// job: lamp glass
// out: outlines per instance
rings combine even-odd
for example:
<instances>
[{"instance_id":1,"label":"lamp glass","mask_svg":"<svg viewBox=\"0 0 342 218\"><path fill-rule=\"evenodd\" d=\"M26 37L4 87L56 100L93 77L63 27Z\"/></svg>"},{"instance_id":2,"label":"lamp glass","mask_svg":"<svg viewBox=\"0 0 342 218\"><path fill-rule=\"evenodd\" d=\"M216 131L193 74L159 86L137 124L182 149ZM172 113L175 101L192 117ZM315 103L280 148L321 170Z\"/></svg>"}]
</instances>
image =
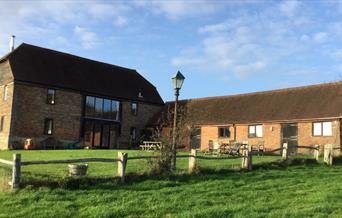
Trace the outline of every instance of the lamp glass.
<instances>
[{"instance_id":1,"label":"lamp glass","mask_svg":"<svg viewBox=\"0 0 342 218\"><path fill-rule=\"evenodd\" d=\"M182 86L185 78L180 72L179 70L174 76L172 79L174 89L181 89Z\"/></svg>"}]
</instances>

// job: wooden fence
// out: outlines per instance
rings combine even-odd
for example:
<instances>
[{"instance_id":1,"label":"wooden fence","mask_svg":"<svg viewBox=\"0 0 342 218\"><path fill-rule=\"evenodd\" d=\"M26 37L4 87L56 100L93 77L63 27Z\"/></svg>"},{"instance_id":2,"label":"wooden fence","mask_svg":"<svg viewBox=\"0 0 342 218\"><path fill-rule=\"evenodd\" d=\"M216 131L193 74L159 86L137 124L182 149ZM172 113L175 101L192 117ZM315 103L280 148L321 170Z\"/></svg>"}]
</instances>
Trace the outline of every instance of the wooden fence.
<instances>
[{"instance_id":1,"label":"wooden fence","mask_svg":"<svg viewBox=\"0 0 342 218\"><path fill-rule=\"evenodd\" d=\"M0 159L0 163L7 165L12 166L12 177L9 183L14 190L20 187L21 166L48 164L82 163L95 162L118 163L117 172L118 177L120 177L121 181L125 183L126 168L128 160L151 159L160 157L158 156L140 156L128 157L128 153L118 152L118 158L88 158L67 160L27 161L21 161L21 154L13 154L13 160L11 161ZM242 147L242 154L237 156L199 156L196 149L192 149L189 155L177 155L177 158L189 158L189 162L188 167L189 173L194 173L197 167L197 163L196 163L198 159L209 160L241 159L241 169L252 170L252 163L253 155L267 155L274 154L281 151L282 160L286 162L289 158L289 148L302 148L307 149L314 150L314 159L319 160L319 152L320 148L318 145L314 146L297 146L289 147L287 143L284 143L282 148L275 149L271 151L265 152L257 152L251 151L247 144ZM324 146L324 162L328 165L332 165L333 161L334 150L340 149L340 147L334 148L332 144L328 144Z\"/></svg>"}]
</instances>

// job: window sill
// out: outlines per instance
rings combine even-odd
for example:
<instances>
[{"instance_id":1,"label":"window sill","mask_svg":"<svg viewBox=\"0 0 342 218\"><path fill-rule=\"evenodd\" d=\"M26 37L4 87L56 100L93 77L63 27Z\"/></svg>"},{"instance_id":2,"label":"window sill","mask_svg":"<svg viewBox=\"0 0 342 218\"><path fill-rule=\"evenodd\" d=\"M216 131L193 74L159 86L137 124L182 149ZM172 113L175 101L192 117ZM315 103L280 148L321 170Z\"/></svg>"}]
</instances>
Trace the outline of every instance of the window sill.
<instances>
[{"instance_id":1,"label":"window sill","mask_svg":"<svg viewBox=\"0 0 342 218\"><path fill-rule=\"evenodd\" d=\"M321 138L319 137L323 138L326 138L333 137L333 135L325 136L319 135L321 136L311 136L315 138Z\"/></svg>"}]
</instances>

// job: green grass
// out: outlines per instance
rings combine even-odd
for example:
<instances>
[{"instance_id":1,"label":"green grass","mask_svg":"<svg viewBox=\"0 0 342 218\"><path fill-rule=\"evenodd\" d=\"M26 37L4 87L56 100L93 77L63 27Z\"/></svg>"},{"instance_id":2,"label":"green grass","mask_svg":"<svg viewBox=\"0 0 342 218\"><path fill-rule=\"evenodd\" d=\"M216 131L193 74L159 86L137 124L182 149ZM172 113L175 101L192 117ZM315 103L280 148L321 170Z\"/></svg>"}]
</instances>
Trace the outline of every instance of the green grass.
<instances>
[{"instance_id":1,"label":"green grass","mask_svg":"<svg viewBox=\"0 0 342 218\"><path fill-rule=\"evenodd\" d=\"M127 165L128 179L127 184L122 184L112 177L116 172L116 165L111 163L89 163L89 175L88 179L76 181L82 185L78 189L68 185L68 189L49 185L66 177L67 164L25 166L21 169L25 187L15 192L6 191L0 193L0 217L329 217L341 217L342 211L342 164L330 167L301 160L287 166L275 161L280 157L254 157L255 168L250 172L236 170L240 165L240 160L200 160L199 164L201 171L198 175L187 175L188 158L177 160L177 174L169 176L147 176L143 174L147 164L145 160L129 160ZM20 151L23 161L32 160L65 159L87 157L117 157L117 151L111 150L71 150L69 151ZM13 152L9 151L0 151L0 157L10 160ZM127 151L130 156L135 156L143 153L138 151ZM0 175L7 176L11 172L2 168ZM44 181L39 185L40 180Z\"/></svg>"}]
</instances>

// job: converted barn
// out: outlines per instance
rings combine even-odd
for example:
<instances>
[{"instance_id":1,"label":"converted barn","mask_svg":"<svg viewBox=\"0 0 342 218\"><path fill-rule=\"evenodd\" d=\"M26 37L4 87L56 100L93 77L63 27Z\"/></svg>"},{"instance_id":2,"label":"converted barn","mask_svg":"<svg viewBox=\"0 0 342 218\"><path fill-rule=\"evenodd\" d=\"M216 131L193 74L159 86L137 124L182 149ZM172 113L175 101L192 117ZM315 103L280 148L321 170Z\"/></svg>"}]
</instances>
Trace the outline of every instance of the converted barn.
<instances>
[{"instance_id":1,"label":"converted barn","mask_svg":"<svg viewBox=\"0 0 342 218\"><path fill-rule=\"evenodd\" d=\"M300 87L236 95L191 99L180 101L181 132L188 132L180 141L181 147L190 148L197 148L203 150L207 150L211 140L221 143L227 143L230 141L235 141L239 142L246 141L253 146L261 145L267 150L278 148L286 141L290 145L322 145L330 143L340 147L341 137L342 97L342 82L336 82ZM153 122L164 126L164 132L169 132L170 126L166 115L172 113L174 102L167 102L163 112L163 118Z\"/></svg>"}]
</instances>

